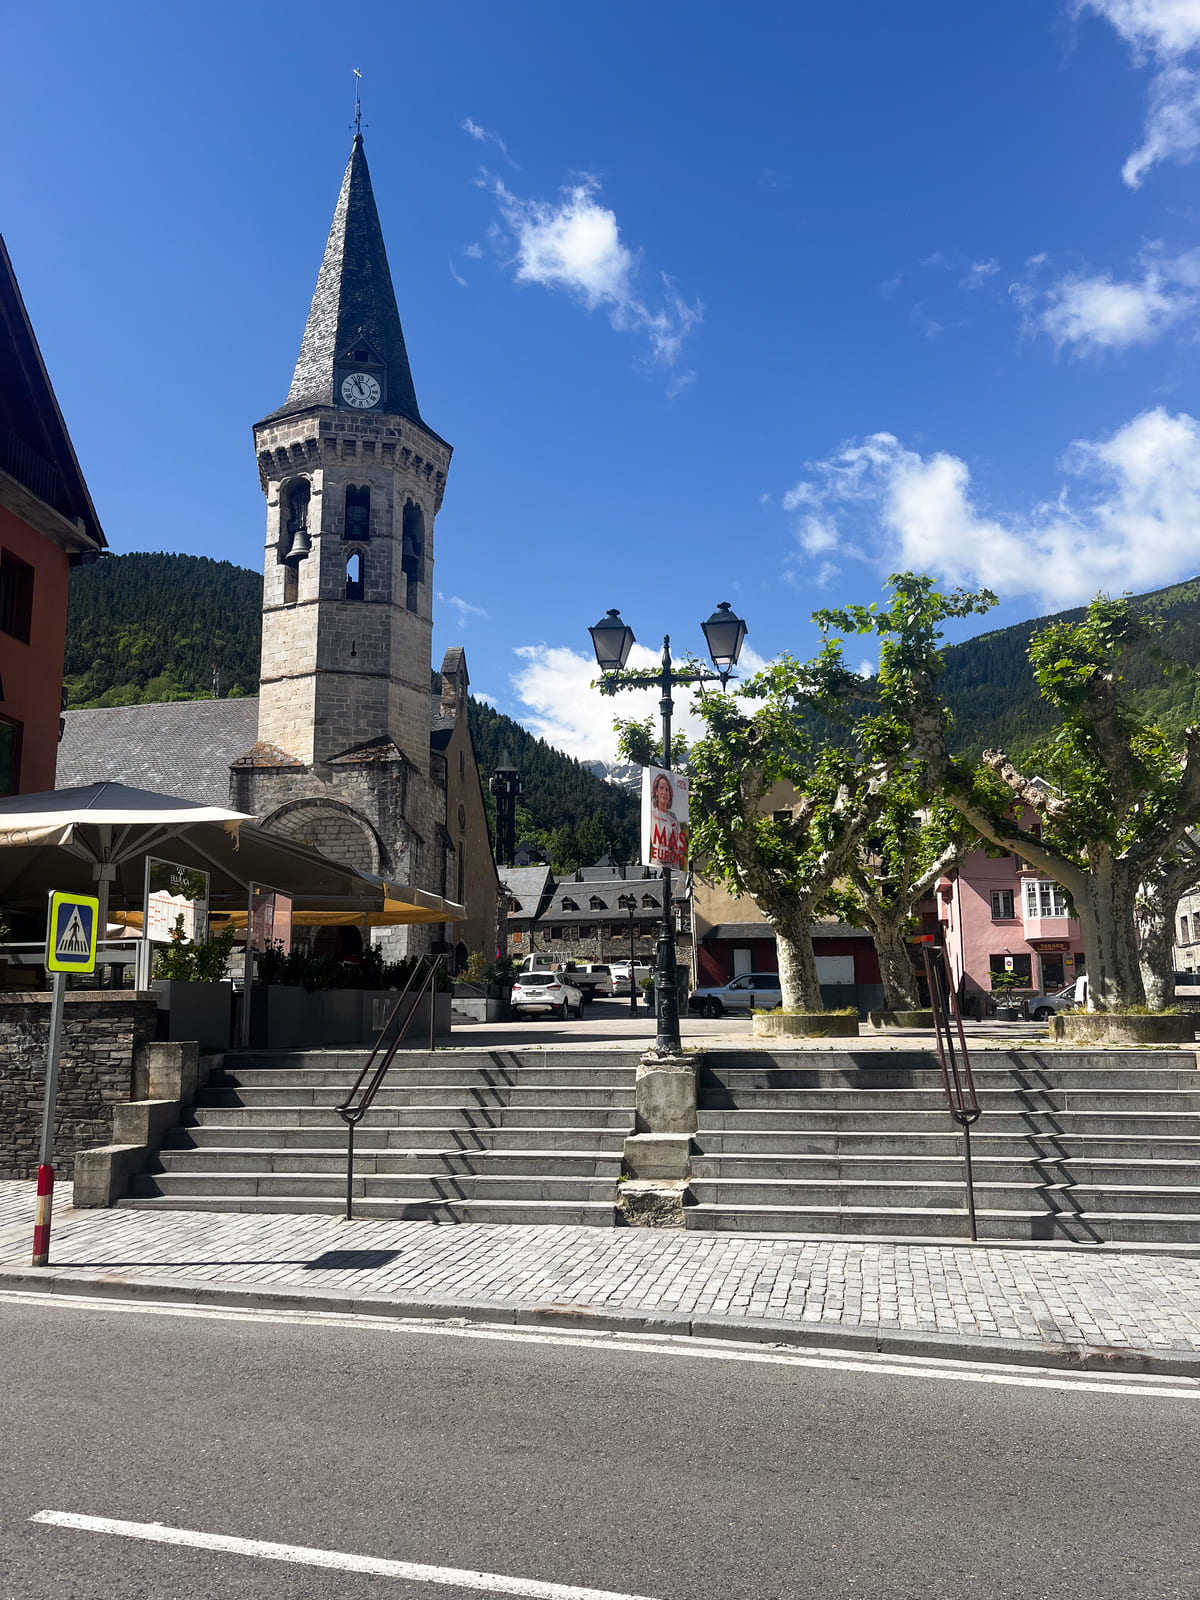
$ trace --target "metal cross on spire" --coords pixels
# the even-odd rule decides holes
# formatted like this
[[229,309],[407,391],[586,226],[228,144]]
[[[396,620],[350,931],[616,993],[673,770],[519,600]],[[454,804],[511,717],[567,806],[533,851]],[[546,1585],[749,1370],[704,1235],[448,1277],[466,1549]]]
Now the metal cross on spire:
[[362,74],[356,67],[353,71],[356,80],[355,89],[355,109],[353,126],[357,136],[362,134],[362,115],[360,93]]

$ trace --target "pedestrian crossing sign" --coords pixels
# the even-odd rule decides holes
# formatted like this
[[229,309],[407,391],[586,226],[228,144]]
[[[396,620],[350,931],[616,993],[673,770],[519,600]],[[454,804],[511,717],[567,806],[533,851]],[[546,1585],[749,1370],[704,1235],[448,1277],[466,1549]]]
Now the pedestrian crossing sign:
[[51,972],[90,973],[95,970],[99,903],[96,898],[60,891],[52,891],[50,897],[46,966]]

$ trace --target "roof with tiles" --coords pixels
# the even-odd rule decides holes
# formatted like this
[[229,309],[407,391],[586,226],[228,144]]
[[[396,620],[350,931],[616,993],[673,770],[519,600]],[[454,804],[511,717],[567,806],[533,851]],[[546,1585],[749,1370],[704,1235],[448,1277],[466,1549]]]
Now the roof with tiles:
[[215,805],[229,805],[229,765],[254,745],[257,735],[258,697],[192,701],[70,711],[65,714],[65,729],[58,753],[56,788],[66,788],[106,780]]

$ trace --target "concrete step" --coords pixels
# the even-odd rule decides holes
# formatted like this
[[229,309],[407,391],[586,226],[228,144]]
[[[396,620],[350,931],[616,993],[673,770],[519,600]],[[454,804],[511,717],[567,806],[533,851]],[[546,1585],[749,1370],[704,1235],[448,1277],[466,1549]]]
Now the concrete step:
[[[693,1148],[704,1156],[739,1155],[784,1156],[790,1155],[867,1156],[906,1158],[925,1155],[958,1158],[961,1154],[961,1135],[946,1122],[946,1131],[925,1133],[894,1130],[863,1132],[839,1130],[755,1131],[703,1129],[694,1136]],[[1126,1137],[1080,1133],[992,1133],[993,1118],[972,1128],[972,1147],[978,1159],[1030,1158],[1059,1156],[1097,1160],[1175,1160],[1200,1162],[1200,1138]]]
[[[802,1068],[701,1068],[697,1079],[700,1098],[728,1096],[756,1090],[916,1090],[942,1094],[942,1076],[935,1060],[930,1068],[911,1070],[888,1068],[885,1054],[879,1066]],[[1038,1067],[989,1067],[973,1057],[972,1075],[978,1091],[1003,1092],[1016,1089],[1057,1091],[1072,1090],[1200,1090],[1195,1057],[1187,1067],[1160,1067],[1152,1054],[1141,1067],[1104,1069],[1061,1065]]]
[[[497,1068],[549,1067],[554,1070],[590,1069],[596,1066],[634,1070],[646,1046],[608,1048],[534,1045],[515,1050],[456,1048],[441,1048],[431,1054],[427,1049],[405,1049],[397,1059],[396,1071],[427,1066],[482,1069]],[[277,1072],[293,1070],[328,1069],[358,1072],[370,1054],[370,1047],[353,1049],[337,1049],[302,1051],[230,1051],[215,1059],[218,1069],[238,1072],[254,1070]]]
[[[588,1067],[479,1065],[465,1066],[439,1061],[425,1066],[411,1066],[406,1063],[393,1064],[384,1081],[385,1085],[405,1088],[437,1086],[472,1089],[548,1087],[562,1089],[575,1085],[586,1088],[634,1088],[635,1069],[598,1064]],[[210,1077],[210,1090],[281,1088],[336,1088],[346,1095],[360,1076],[362,1062],[353,1067],[338,1068],[322,1066],[282,1069],[226,1069]]]
[[[789,1109],[741,1110],[703,1108],[697,1113],[701,1133],[718,1132],[796,1131],[842,1133],[937,1133],[954,1127],[944,1105],[938,1111],[850,1110]],[[976,1129],[1012,1135],[1059,1133],[1115,1137],[1196,1137],[1200,1126],[1200,1117],[1191,1113],[1148,1109],[1140,1112],[1112,1113],[989,1111]]]
[[[797,1179],[846,1181],[961,1182],[964,1176],[962,1156],[726,1155],[692,1157],[692,1172],[695,1179],[791,1181]],[[1200,1161],[1099,1161],[1059,1156],[1029,1156],[1001,1159],[975,1148],[973,1170],[976,1183],[1001,1183],[1112,1186],[1143,1185],[1200,1190]]]
[[[803,1109],[844,1111],[865,1110],[908,1112],[945,1110],[946,1101],[943,1092],[918,1088],[844,1089],[803,1089],[769,1088],[740,1090],[726,1101],[709,1092],[699,1096],[702,1109],[773,1110]],[[1017,1110],[1082,1112],[1170,1110],[1200,1114],[1200,1076],[1195,1088],[1162,1090],[1143,1089],[1045,1090],[1041,1089],[987,1090],[980,1088],[977,1096],[983,1109],[1004,1112]]]
[[[592,1087],[585,1085],[543,1085],[534,1087],[499,1085],[468,1088],[453,1084],[432,1084],[408,1087],[388,1079],[377,1093],[373,1105],[383,1107],[456,1105],[474,1107],[536,1105],[633,1106],[634,1087]],[[216,1107],[241,1106],[249,1108],[306,1105],[328,1108],[331,1112],[346,1098],[344,1089],[288,1083],[280,1086],[233,1089],[209,1088],[204,1093],[204,1105]]]
[[[445,1224],[481,1223],[519,1225],[615,1227],[620,1217],[615,1202],[598,1201],[484,1200],[415,1200],[362,1197],[354,1200],[354,1218],[383,1218]],[[229,1196],[222,1194],[197,1194],[186,1197],[151,1195],[129,1197],[118,1202],[122,1208],[145,1210],[177,1210],[271,1214],[343,1214],[345,1198],[266,1196]]]
[[[616,1176],[571,1178],[461,1175],[433,1172],[380,1176],[355,1170],[354,1194],[372,1198],[429,1202],[472,1199],[487,1200],[616,1202]],[[182,1199],[204,1194],[231,1198],[344,1199],[346,1187],[344,1169],[326,1174],[279,1172],[250,1173],[212,1172],[166,1172],[141,1174],[134,1182],[131,1193],[139,1198],[167,1195]]]
[[[377,1102],[365,1116],[361,1128],[420,1126],[467,1129],[511,1126],[532,1127],[587,1127],[633,1129],[633,1108],[567,1104],[554,1106],[524,1105],[517,1107],[466,1108],[455,1104],[423,1106],[380,1106]],[[193,1114],[198,1124],[237,1122],[242,1127],[318,1127],[344,1129],[344,1125],[331,1107],[295,1106],[250,1107],[198,1105]]]
[[[742,1206],[864,1208],[941,1208],[964,1203],[961,1173],[958,1181],[893,1178],[889,1180],[797,1178],[779,1180],[730,1178],[693,1178],[689,1189],[697,1202]],[[1200,1217],[1200,1189],[1186,1186],[1146,1186],[1018,1181],[975,1181],[976,1207],[989,1210],[1084,1212],[1099,1209],[1133,1215],[1144,1212]]]
[[[380,1127],[362,1123],[355,1132],[355,1149],[362,1152],[370,1149],[491,1151],[536,1149],[555,1152],[592,1151],[621,1155],[626,1129],[557,1127],[449,1128],[432,1126]],[[195,1123],[173,1130],[163,1148],[172,1149],[261,1147],[319,1149],[346,1152],[346,1127],[339,1121],[330,1126],[246,1126],[241,1124]]]
[[[516,1152],[463,1151],[458,1149],[365,1149],[356,1143],[354,1171],[364,1175],[418,1175],[439,1174],[574,1177],[603,1177],[615,1185],[621,1169],[621,1153],[592,1151],[566,1152],[533,1148]],[[340,1174],[345,1178],[346,1149],[247,1147],[162,1149],[155,1167],[155,1173],[240,1175],[262,1173]]]

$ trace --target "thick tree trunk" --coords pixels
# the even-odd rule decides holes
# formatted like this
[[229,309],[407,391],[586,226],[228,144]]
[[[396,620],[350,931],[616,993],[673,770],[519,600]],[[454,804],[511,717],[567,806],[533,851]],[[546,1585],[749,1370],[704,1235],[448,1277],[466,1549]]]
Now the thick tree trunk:
[[1085,877],[1083,901],[1077,904],[1084,939],[1088,981],[1088,1010],[1119,1011],[1132,1004],[1145,1004],[1135,913],[1137,890],[1136,871],[1126,862],[1100,856]]
[[1138,902],[1139,955],[1146,1003],[1159,1011],[1175,1002],[1175,957],[1174,940],[1175,918],[1182,891],[1168,878],[1142,884]]
[[775,928],[783,1006],[784,1011],[819,1012],[823,1009],[810,931],[810,918],[775,922]]
[[873,932],[878,956],[886,1009],[891,1010],[916,1010],[920,1008],[920,998],[905,933],[910,917],[906,914],[901,920],[890,920],[882,916],[874,920]]

